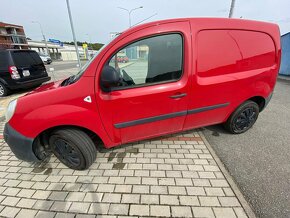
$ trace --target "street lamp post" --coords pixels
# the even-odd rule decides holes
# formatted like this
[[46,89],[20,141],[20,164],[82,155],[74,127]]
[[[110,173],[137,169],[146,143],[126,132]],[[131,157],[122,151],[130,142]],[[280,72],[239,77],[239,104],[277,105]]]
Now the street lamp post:
[[50,56],[48,47],[47,43],[46,38],[43,31],[41,23],[37,21],[32,21],[32,23],[37,23],[39,26],[41,31],[41,35],[42,34],[46,49],[46,53],[48,56],[49,54]]
[[231,3],[229,15],[229,18],[232,18],[233,16],[233,14],[235,6],[235,0],[232,0]]
[[74,42],[77,55],[77,57],[79,68],[81,68],[81,64],[79,52],[77,43],[74,30],[73,22],[71,13],[70,9],[69,0],[66,0],[68,13],[69,15],[70,23],[73,36],[73,38]]
[[120,9],[127,11],[129,16],[129,27],[133,26],[131,24],[131,13],[136,10],[139,9],[143,8],[143,6],[139,6],[141,7],[134,8],[130,10],[122,7],[117,7]]

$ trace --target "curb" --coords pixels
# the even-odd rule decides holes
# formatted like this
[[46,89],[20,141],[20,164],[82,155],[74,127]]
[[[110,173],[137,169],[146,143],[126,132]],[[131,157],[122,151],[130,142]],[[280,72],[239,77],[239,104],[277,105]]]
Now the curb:
[[243,195],[234,181],[232,177],[226,169],[224,165],[216,154],[214,150],[211,146],[209,142],[207,140],[205,136],[201,130],[198,130],[198,132],[203,140],[206,146],[216,162],[221,171],[224,175],[230,186],[235,194],[237,198],[241,204],[242,207],[244,208],[245,212],[249,218],[257,218],[251,207],[244,197]]

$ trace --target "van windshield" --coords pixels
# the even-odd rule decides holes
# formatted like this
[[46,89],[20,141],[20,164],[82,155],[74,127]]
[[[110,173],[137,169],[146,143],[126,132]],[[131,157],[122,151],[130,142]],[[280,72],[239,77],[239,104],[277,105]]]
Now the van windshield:
[[35,51],[14,51],[12,52],[11,53],[12,57],[17,68],[18,67],[29,67],[29,66],[42,64],[42,61],[39,56]]
[[102,46],[92,58],[83,65],[79,72],[75,75],[74,80],[75,81],[79,79],[81,77],[88,67],[94,60],[105,47],[107,47],[110,42],[114,39],[116,38],[113,38],[110,40]]

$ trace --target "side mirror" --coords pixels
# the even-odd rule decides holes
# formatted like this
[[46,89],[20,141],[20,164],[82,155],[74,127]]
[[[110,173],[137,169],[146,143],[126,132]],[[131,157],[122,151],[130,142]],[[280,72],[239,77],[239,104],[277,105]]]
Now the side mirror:
[[111,66],[107,65],[105,65],[101,73],[101,86],[103,90],[103,91],[108,92],[112,91],[111,90],[111,88],[118,86],[118,85],[121,80],[120,73],[118,73],[116,69]]

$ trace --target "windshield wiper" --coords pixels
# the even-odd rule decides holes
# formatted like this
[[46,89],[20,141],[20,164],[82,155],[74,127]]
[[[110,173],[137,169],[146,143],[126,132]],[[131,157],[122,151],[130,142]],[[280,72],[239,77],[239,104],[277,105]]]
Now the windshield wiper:
[[67,78],[67,79],[63,81],[63,86],[66,86],[73,83],[75,79],[75,75],[73,75]]

